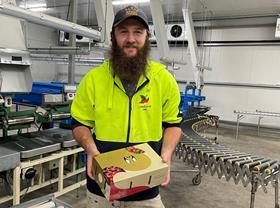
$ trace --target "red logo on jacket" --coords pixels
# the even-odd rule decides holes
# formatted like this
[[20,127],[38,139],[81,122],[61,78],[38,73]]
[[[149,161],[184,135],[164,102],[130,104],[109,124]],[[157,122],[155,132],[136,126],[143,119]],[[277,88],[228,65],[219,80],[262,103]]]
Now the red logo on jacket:
[[143,104],[150,102],[149,101],[149,97],[148,96],[140,95],[141,99],[140,103]]

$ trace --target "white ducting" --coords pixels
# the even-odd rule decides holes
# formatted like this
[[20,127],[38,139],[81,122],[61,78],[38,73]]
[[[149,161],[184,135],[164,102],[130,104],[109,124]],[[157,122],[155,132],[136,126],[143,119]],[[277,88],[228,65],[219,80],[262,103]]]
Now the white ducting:
[[99,31],[88,28],[71,22],[67,21],[54,17],[40,13],[33,12],[29,10],[10,4],[4,2],[4,1],[0,0],[0,13],[11,16],[24,19],[30,22],[37,24],[54,28],[79,35],[90,38],[97,41],[101,41],[100,40],[101,35]]

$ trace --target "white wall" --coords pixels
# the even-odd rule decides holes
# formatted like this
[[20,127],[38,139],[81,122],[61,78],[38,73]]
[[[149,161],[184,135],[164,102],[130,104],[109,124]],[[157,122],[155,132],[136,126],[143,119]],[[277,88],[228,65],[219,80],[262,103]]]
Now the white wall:
[[[235,46],[225,47],[217,47],[207,48],[206,59],[206,65],[210,60],[210,66],[213,71],[205,71],[205,82],[216,82],[239,83],[259,84],[280,85],[280,46]],[[203,93],[206,97],[204,104],[212,107],[210,113],[219,115],[222,120],[232,121],[236,121],[236,116],[233,112],[234,110],[249,111],[261,110],[275,112],[280,112],[279,101],[280,103],[280,89],[274,89],[239,87],[205,85],[203,89]],[[216,29],[212,31],[212,41],[233,41],[256,40],[274,40],[275,27],[243,27],[241,28],[228,28]],[[192,67],[190,60],[190,56],[186,48],[183,53],[181,48],[171,48],[171,57],[179,57],[183,56],[188,63],[187,65],[181,67],[180,71],[175,71],[176,79],[191,81],[193,80]],[[262,119],[262,123],[269,126],[280,127],[280,120],[270,117]],[[248,116],[241,121],[256,124],[258,117]],[[156,58],[159,52],[152,50],[152,57]],[[210,59],[208,61],[209,49],[210,51]],[[181,84],[179,89],[184,90]],[[196,36],[199,38],[199,34]]]

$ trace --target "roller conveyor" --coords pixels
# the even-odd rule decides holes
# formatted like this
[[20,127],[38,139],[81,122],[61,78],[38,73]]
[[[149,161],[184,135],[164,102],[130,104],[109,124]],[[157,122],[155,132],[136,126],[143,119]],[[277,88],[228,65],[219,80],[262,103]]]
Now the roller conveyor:
[[25,135],[15,136],[9,137],[2,140],[6,140],[2,142],[1,147],[6,148],[10,150],[15,151],[20,153],[20,157],[21,159],[25,159],[44,154],[56,151],[61,149],[61,144],[58,142],[52,141],[47,138],[44,138],[40,137],[30,134],[23,134]]
[[36,132],[18,135],[10,136],[6,138],[2,138],[0,141],[0,171],[12,169],[20,163],[20,159],[25,159],[44,154],[57,151],[62,148],[66,148],[76,146],[79,144],[75,140],[72,135],[72,131],[70,130],[57,128],[53,128],[39,132]]
[[235,184],[242,183],[245,188],[250,184],[252,185],[251,194],[251,199],[250,208],[254,208],[254,202],[255,194],[258,188],[261,187],[266,191],[266,187],[270,182],[275,188],[275,208],[279,208],[278,195],[278,186],[280,167],[280,161],[271,159],[234,150],[217,144],[211,140],[203,137],[198,134],[198,131],[202,130],[211,126],[217,126],[218,117],[214,116],[199,116],[184,121],[182,125],[183,137],[178,145],[176,149],[176,155],[189,163],[191,163],[195,166],[197,166],[200,171],[204,170],[205,173],[210,172],[211,176],[217,174],[218,178],[224,177],[227,181],[233,180]]

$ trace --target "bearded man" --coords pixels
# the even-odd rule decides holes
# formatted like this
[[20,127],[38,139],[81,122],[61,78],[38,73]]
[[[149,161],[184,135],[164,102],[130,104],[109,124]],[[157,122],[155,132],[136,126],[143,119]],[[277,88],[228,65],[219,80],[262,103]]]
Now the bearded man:
[[[160,208],[164,208],[159,193],[159,187],[155,187],[112,202],[107,201],[101,191],[94,179],[92,173],[92,164],[93,158],[101,153],[118,149],[141,143],[148,143],[161,157],[163,162],[168,164],[169,170],[164,181],[161,185],[166,186],[170,180],[170,176],[171,156],[180,138],[181,132],[180,126],[181,118],[178,116],[179,112],[178,108],[180,101],[180,95],[178,86],[175,80],[162,64],[152,61],[148,59],[150,49],[149,40],[149,30],[147,17],[143,11],[133,6],[129,6],[117,12],[114,19],[111,35],[112,46],[110,59],[105,61],[102,65],[93,69],[87,73],[80,83],[71,107],[72,123],[73,135],[78,142],[85,150],[87,154],[87,199],[87,208],[95,207],[105,208],[116,207],[129,207],[138,208],[143,207]],[[93,128],[94,134],[90,133]]]

